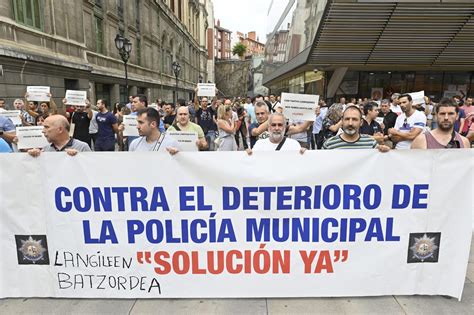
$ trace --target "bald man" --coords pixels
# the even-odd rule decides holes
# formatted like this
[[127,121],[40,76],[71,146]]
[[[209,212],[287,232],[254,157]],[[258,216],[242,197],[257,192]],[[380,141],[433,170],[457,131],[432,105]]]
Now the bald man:
[[35,157],[39,156],[41,152],[58,152],[65,151],[69,155],[73,156],[80,152],[91,151],[87,143],[80,141],[69,136],[70,125],[65,117],[61,115],[52,115],[45,119],[43,126],[43,133],[50,144],[41,149],[31,149],[27,151],[31,156]]

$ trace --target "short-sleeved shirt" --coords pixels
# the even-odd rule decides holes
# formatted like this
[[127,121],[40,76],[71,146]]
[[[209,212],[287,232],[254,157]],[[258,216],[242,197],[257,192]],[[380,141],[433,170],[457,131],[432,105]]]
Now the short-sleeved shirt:
[[15,132],[16,129],[14,124],[13,123],[10,118],[4,116],[0,116],[0,130],[7,133],[11,132]]
[[172,114],[174,115],[168,115],[164,117],[163,121],[165,125],[167,125],[171,126],[173,123],[176,117],[176,114]]
[[4,139],[0,138],[0,153],[8,153],[12,152],[12,149],[11,148],[8,144]]
[[198,125],[194,123],[190,122],[188,122],[187,126],[184,128],[180,125],[177,127],[181,130],[178,130],[174,127],[178,125],[171,125],[168,129],[167,131],[180,131],[193,132],[197,132],[199,140],[200,139],[205,137],[205,136],[202,128]]
[[113,113],[109,112],[104,113],[98,112],[96,118],[96,119],[98,126],[98,130],[97,137],[101,139],[115,139],[115,133],[113,129],[112,125],[117,123],[117,119]]
[[91,150],[88,144],[86,143],[73,138],[70,138],[69,142],[63,147],[62,148],[58,148],[53,144],[48,145],[43,148],[44,153],[45,152],[58,152],[63,151],[66,149],[74,149],[80,152],[84,152],[91,151]]
[[[267,139],[262,139],[257,141],[254,146],[252,150],[255,151],[276,151],[277,146],[278,148],[279,143],[272,143],[269,138],[265,138]],[[283,151],[297,151],[301,149],[301,146],[298,141],[297,141],[293,139],[287,138],[282,146],[280,150]]]
[[[406,117],[406,113],[402,113],[399,117],[398,115],[394,128],[399,131],[408,133],[414,128],[424,129],[426,125],[426,117],[424,113],[419,111],[415,111],[410,117]],[[410,149],[412,141],[410,140],[403,141],[397,142],[396,149]]]
[[377,147],[377,142],[371,137],[369,135],[361,134],[358,140],[353,142],[348,142],[342,139],[341,135],[337,135],[326,140],[323,145],[322,149],[373,149]]
[[200,108],[196,111],[196,117],[198,124],[202,129],[205,134],[209,131],[213,130],[213,131],[217,130],[217,127],[215,121],[214,123],[214,118],[216,118],[216,113],[211,107],[207,107],[205,111],[204,109]]
[[133,152],[134,151],[141,152],[148,151],[152,151],[165,152],[167,148],[172,147],[180,150],[181,148],[178,142],[174,139],[164,134],[161,135],[161,140],[154,141],[150,143],[146,142],[146,137],[144,136],[139,137],[132,141],[129,147],[129,151]]
[[263,132],[258,136],[252,136],[252,130],[259,127],[261,125],[258,123],[259,122],[250,124],[249,128],[250,140],[251,148],[253,148],[257,141],[257,140],[266,139],[269,137],[269,134],[267,130],[266,130]]
[[374,119],[370,124],[364,119],[363,118],[363,123],[360,129],[360,134],[373,135],[378,132],[382,133],[383,131],[380,125]]
[[85,142],[90,138],[89,133],[90,120],[87,112],[73,112],[71,120],[71,122],[75,124],[74,133],[73,137],[76,139],[80,140]]

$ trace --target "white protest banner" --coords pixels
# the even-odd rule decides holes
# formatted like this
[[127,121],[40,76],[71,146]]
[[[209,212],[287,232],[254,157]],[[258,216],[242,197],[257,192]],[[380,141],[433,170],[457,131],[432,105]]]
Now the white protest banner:
[[42,101],[49,102],[51,98],[47,95],[50,93],[50,87],[48,86],[27,86],[27,91],[28,95],[27,100],[29,101],[33,101],[44,102]]
[[[384,295],[447,295],[460,298],[464,287],[472,232],[473,182],[465,178],[473,178],[474,150],[396,150],[383,154],[373,150],[352,150],[351,154],[338,150],[296,152],[255,152],[250,157],[244,152],[183,152],[173,155],[150,152],[82,152],[72,158],[63,152],[43,153],[37,159],[25,154],[0,154],[2,173],[0,177],[0,222],[2,258],[0,262],[0,297],[154,298],[379,296]],[[398,170],[389,174],[374,171],[374,166],[387,169],[396,164]],[[269,167],[270,160],[281,168]]]
[[18,149],[42,148],[49,144],[43,133],[43,126],[28,126],[26,127],[16,127],[16,135],[18,139],[18,144],[17,142]]
[[87,93],[86,91],[68,90],[67,89],[65,97],[67,106],[68,105],[81,106],[86,106]]
[[179,144],[181,149],[181,151],[198,151],[198,147],[197,147],[196,143],[198,139],[198,135],[197,132],[171,131],[173,132],[167,132],[166,135],[171,137],[175,139]]
[[421,91],[417,92],[413,92],[408,94],[412,97],[412,104],[415,105],[419,104],[424,105],[425,105],[425,101],[424,97],[425,95],[424,91]]
[[198,87],[197,96],[202,97],[200,96],[210,97],[214,97],[216,92],[216,87],[215,83],[198,83],[197,89]]
[[0,111],[0,116],[3,116],[9,118],[12,122],[13,124],[17,126],[22,124],[22,121],[20,117],[21,113],[21,111],[19,110],[3,110],[5,111]]
[[285,117],[294,120],[315,121],[315,110],[318,105],[319,101],[319,95],[301,94],[286,93],[282,93],[281,98],[281,104],[284,108],[284,112]]
[[126,136],[138,137],[139,135],[137,127],[138,126],[137,117],[136,115],[125,115],[123,116],[123,120],[124,128],[123,135]]

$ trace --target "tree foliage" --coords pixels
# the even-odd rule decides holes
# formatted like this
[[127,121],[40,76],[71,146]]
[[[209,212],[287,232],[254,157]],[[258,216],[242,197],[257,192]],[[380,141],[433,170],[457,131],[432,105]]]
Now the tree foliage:
[[244,44],[240,43],[236,43],[233,48],[232,50],[232,54],[235,55],[237,55],[242,58],[244,55],[247,49],[247,48]]

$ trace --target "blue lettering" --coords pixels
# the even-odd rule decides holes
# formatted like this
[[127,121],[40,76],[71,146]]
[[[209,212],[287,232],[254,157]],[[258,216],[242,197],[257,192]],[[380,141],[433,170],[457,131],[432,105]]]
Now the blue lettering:
[[62,212],[69,212],[72,208],[72,204],[70,201],[66,201],[63,205],[61,194],[63,194],[65,198],[66,197],[70,197],[71,193],[69,189],[65,187],[58,187],[55,191],[55,203],[57,210],[61,211]]

